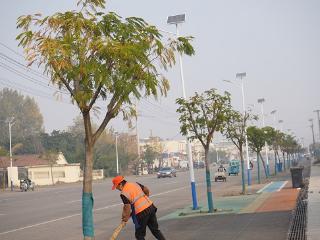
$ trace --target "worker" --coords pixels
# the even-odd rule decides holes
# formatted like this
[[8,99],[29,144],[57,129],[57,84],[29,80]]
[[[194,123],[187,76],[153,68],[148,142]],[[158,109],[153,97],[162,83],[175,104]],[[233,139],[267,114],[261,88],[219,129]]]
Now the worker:
[[145,186],[139,183],[129,182],[126,181],[123,176],[117,176],[112,179],[113,186],[112,190],[116,189],[122,192],[121,193],[120,196],[123,202],[122,221],[127,222],[131,216],[133,221],[135,225],[135,236],[137,240],[144,240],[146,233],[146,226],[148,226],[155,238],[161,240],[166,240],[158,227],[158,224],[156,216],[157,209],[149,198],[149,189]]
[[226,170],[222,164],[221,164],[218,169],[217,171],[220,172],[226,172]]

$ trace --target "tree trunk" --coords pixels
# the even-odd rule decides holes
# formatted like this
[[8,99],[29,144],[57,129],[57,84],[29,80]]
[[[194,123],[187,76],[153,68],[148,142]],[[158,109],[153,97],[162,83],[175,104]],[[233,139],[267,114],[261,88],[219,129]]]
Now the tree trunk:
[[[280,159],[281,161],[279,154],[277,150],[276,153],[278,160],[278,164],[282,163],[281,162]],[[280,171],[282,171],[282,168],[280,168]]]
[[52,185],[54,185],[53,171],[52,167],[53,169],[53,164],[50,164],[51,171],[51,175]]
[[258,174],[257,172],[258,180],[258,184],[261,184],[260,167],[260,166],[259,151],[258,153],[257,151],[257,168]]
[[274,151],[274,167],[275,175],[277,175],[277,155],[275,149]]
[[205,158],[206,172],[206,176],[207,194],[208,208],[209,213],[210,213],[214,212],[213,199],[213,197],[211,183],[210,168],[208,158],[209,148],[209,144],[208,147],[205,148]]
[[239,149],[239,150],[241,162],[241,166],[242,180],[242,194],[245,194],[246,192],[245,177],[244,163],[243,154],[242,148]]
[[84,175],[83,184],[82,207],[82,224],[83,230],[84,240],[93,240],[94,238],[93,210],[93,205],[92,182],[93,158],[93,151],[94,143],[92,137],[92,133],[90,117],[89,113],[87,114],[83,114],[83,118],[84,122],[86,136],[85,141],[85,152]]
[[283,157],[284,171],[286,171],[286,163],[285,154],[286,153],[282,152]]
[[266,178],[268,178],[267,169],[266,170],[266,165],[262,156],[260,152],[259,153],[264,169]]

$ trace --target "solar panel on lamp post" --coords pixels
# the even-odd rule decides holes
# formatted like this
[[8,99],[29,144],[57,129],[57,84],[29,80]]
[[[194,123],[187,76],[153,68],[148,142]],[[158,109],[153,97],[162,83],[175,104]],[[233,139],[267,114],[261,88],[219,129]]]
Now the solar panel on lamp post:
[[[189,135],[187,135],[186,142],[186,150],[188,158],[189,169],[191,184],[191,188],[193,205],[193,209],[198,209],[197,196],[196,191],[196,187],[194,173],[192,155],[191,145],[188,139]],[[176,37],[179,37],[179,32],[178,25],[185,22],[185,14],[178,14],[180,15],[169,16],[167,20],[167,24],[172,24],[176,26]],[[182,57],[180,53],[179,55],[180,73],[182,86],[182,90],[183,98],[186,99],[185,83],[184,82],[183,68]]]

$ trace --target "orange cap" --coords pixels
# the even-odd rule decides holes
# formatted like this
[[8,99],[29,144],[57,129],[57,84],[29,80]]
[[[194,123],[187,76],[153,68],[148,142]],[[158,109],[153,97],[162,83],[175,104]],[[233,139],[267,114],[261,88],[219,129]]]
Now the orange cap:
[[117,176],[112,179],[113,186],[112,189],[113,191],[119,184],[120,183],[124,180],[124,177],[119,175]]

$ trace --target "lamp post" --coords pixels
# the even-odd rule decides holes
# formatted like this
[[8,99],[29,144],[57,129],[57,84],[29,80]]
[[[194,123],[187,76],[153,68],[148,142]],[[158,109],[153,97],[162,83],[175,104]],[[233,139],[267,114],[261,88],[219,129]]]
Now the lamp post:
[[283,125],[282,127],[283,123],[283,120],[279,120],[278,122],[280,126],[280,131],[283,132]]
[[116,155],[116,172],[118,176],[119,174],[119,166],[118,151],[117,145],[118,141],[118,132],[115,132],[115,141]]
[[318,123],[319,131],[319,140],[320,138],[320,118],[319,114],[320,110],[315,110],[314,112],[318,113],[317,114]]
[[[269,113],[273,116],[273,122],[275,130],[277,130],[276,121],[276,114],[277,110],[274,110]],[[274,165],[275,163],[274,168],[275,174],[277,174],[277,158],[276,151],[279,149],[274,149],[274,156],[275,160]]]
[[273,118],[274,127],[277,131],[276,119],[276,116],[277,110],[274,110],[269,113],[273,116]]
[[[186,142],[187,153],[189,166],[189,170],[191,183],[191,187],[193,206],[193,210],[198,209],[197,199],[196,188],[193,165],[192,154],[191,145],[188,139],[189,135],[187,135]],[[167,24],[172,24],[176,26],[176,37],[179,37],[179,34],[178,25],[185,22],[185,14],[179,14],[181,15],[169,16],[168,15]],[[181,54],[179,54],[180,72],[182,86],[182,90],[183,98],[186,99],[185,83],[184,82],[183,67],[182,58]]]
[[[246,149],[246,153],[247,171],[247,175],[248,185],[251,185],[251,172],[249,156],[249,152],[247,136],[247,129],[245,125],[245,137]],[[244,118],[246,113],[245,101],[244,84],[243,78],[246,77],[246,72],[241,72],[243,73],[236,73],[236,78],[239,78],[241,81],[241,87],[242,97],[243,113]],[[245,181],[244,176],[242,180],[243,181]]]
[[313,157],[315,154],[315,148],[314,150],[315,146],[315,141],[314,130],[313,119],[312,118],[310,119],[309,120],[311,124],[311,127],[310,125],[312,132],[313,142],[312,149]]
[[[258,103],[262,104],[261,105],[261,111],[262,123],[262,127],[265,127],[264,117],[264,113],[263,104],[265,101],[265,99],[264,98],[260,98],[259,100],[258,98]],[[268,146],[266,140],[265,142],[265,150],[266,160],[266,164],[267,176],[269,176],[269,165],[268,150]]]

